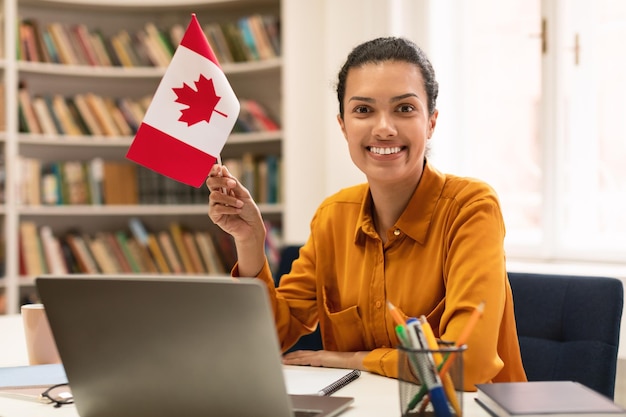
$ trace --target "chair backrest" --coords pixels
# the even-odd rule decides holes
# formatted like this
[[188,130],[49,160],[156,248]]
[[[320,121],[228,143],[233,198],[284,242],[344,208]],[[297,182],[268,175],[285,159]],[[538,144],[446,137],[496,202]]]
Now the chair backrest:
[[[301,246],[297,245],[286,245],[281,250],[278,270],[276,272],[274,279],[276,286],[279,286],[281,276],[290,272],[292,263],[299,255],[299,250]],[[319,325],[313,333],[302,336],[295,345],[291,347],[288,351],[289,352],[297,350],[321,350],[323,347]]]
[[624,296],[622,282],[616,278],[533,274],[508,272],[513,294],[518,334],[523,363],[529,380],[533,381],[560,380],[571,380],[579,382],[612,399],[614,395],[618,348]]

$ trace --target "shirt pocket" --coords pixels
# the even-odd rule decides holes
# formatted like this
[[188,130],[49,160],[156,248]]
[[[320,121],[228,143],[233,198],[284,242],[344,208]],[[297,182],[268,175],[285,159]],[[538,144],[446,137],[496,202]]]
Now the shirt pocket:
[[325,336],[325,345],[328,350],[343,351],[350,352],[365,350],[364,335],[364,328],[358,305],[351,306],[337,311],[332,311],[329,305],[326,293],[324,291],[324,310],[327,322],[324,332]]

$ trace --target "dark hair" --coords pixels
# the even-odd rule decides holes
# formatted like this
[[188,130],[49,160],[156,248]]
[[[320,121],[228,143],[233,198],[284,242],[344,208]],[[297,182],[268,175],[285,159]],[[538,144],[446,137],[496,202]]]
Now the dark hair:
[[428,109],[430,116],[435,112],[438,93],[438,83],[435,78],[435,73],[431,63],[425,53],[414,43],[408,39],[395,37],[381,37],[363,43],[355,47],[348,56],[346,61],[338,74],[337,91],[337,96],[339,103],[339,112],[342,119],[344,115],[344,109],[343,100],[345,96],[346,80],[348,73],[351,68],[359,67],[369,63],[376,63],[386,61],[401,61],[414,64],[420,68],[424,84],[425,91],[428,97]]

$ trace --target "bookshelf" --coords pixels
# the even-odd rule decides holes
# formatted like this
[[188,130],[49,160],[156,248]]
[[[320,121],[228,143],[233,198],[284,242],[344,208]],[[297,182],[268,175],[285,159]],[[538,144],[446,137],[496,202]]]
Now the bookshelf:
[[[40,180],[48,167],[66,167],[69,162],[79,162],[88,168],[93,161],[122,162],[133,137],[133,133],[99,133],[86,128],[75,134],[57,124],[53,132],[44,133],[29,129],[22,114],[24,106],[4,105],[0,110],[1,181],[5,182],[0,208],[2,242],[0,249],[3,268],[0,284],[0,312],[17,313],[22,301],[34,292],[34,276],[26,273],[20,228],[23,223],[34,225],[39,232],[43,226],[58,239],[74,231],[95,239],[97,234],[124,231],[131,237],[130,219],[139,219],[148,232],[156,236],[176,223],[186,230],[209,232],[219,246],[219,232],[207,217],[206,189],[191,190],[192,197],[182,199],[180,189],[169,183],[160,183],[159,200],[142,200],[141,195],[148,187],[138,174],[138,202],[123,204],[107,204],[107,193],[79,204],[64,201],[60,204],[41,199],[47,182]],[[185,28],[193,11],[204,28],[208,23],[226,25],[253,16],[272,16],[281,21],[281,0],[182,0],[178,2],[154,0],[2,0],[2,43],[0,47],[0,71],[3,89],[3,103],[19,103],[22,86],[31,100],[42,98],[51,102],[55,96],[62,96],[68,103],[80,95],[90,94],[117,102],[121,99],[141,101],[155,92],[167,64],[145,61],[133,66],[62,62],[43,62],[31,59],[20,28],[23,22],[36,22],[40,29],[57,25],[70,29],[80,22],[89,32],[99,30],[104,39],[112,39],[124,30],[140,41],[139,34],[150,24],[165,32],[177,25]],[[271,130],[248,129],[242,122],[228,140],[222,154],[222,159],[239,160],[251,155],[258,164],[270,157],[281,159],[283,145],[281,96],[283,61],[279,54],[252,59],[224,60],[221,65],[238,97],[259,104],[276,123],[278,128]],[[265,219],[280,229],[283,215],[282,199],[277,191],[277,196],[260,204]],[[40,199],[28,196],[24,189],[31,189]],[[135,40],[135,52],[140,56],[142,48]],[[95,188],[91,182],[86,182],[90,194]],[[109,107],[107,113],[116,112]]]

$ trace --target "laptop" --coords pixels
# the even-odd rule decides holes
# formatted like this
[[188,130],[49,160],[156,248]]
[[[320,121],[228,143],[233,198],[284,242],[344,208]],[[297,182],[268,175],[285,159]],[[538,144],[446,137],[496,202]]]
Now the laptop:
[[339,415],[353,402],[354,398],[307,395],[288,395],[273,316],[265,284],[255,279],[234,279],[230,277],[148,276],[44,276],[36,279],[36,284],[47,314],[80,417],[157,417],[161,416],[216,417],[329,417]]

